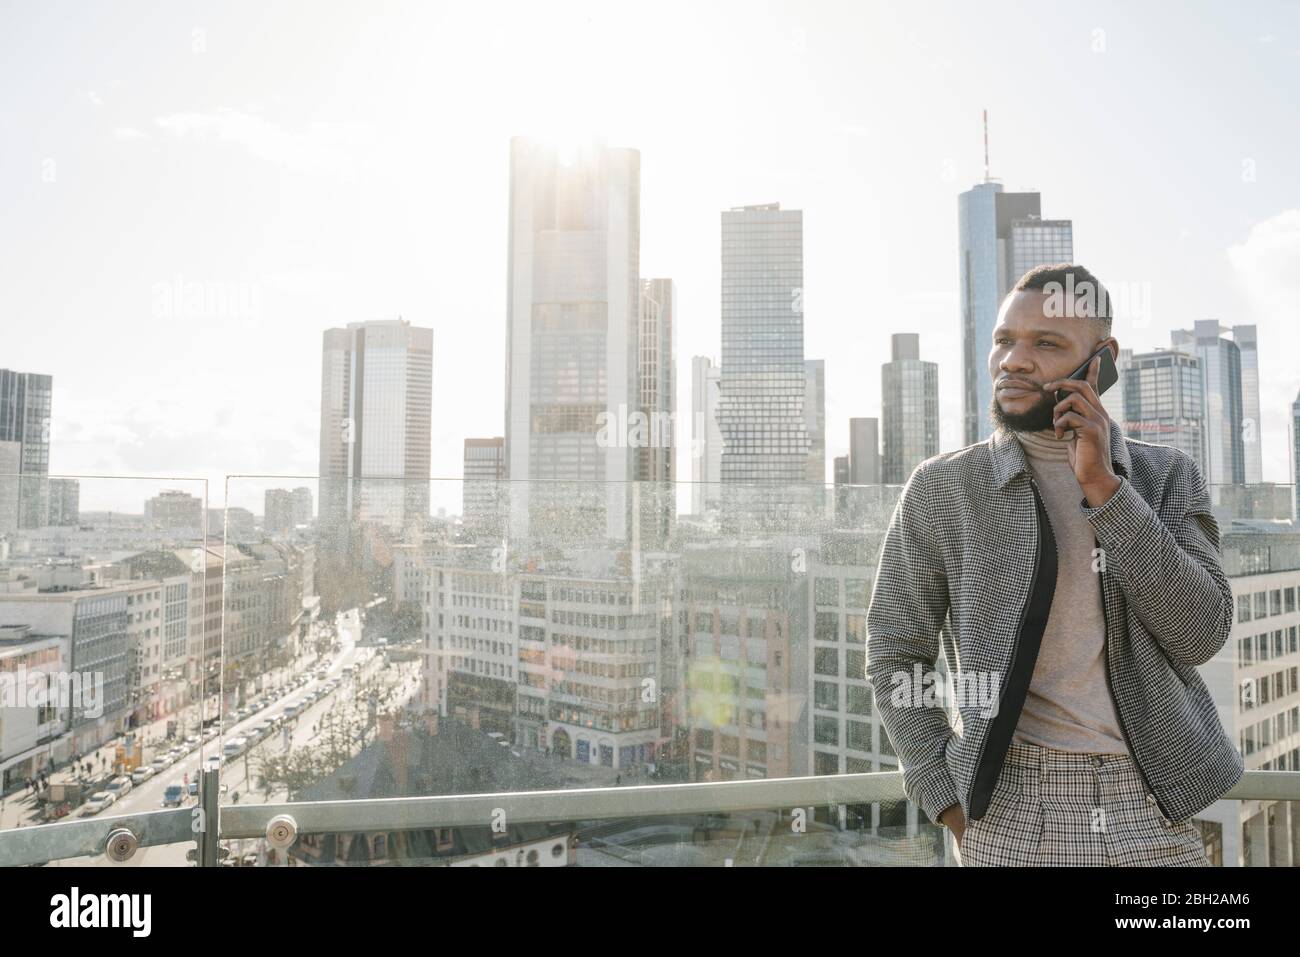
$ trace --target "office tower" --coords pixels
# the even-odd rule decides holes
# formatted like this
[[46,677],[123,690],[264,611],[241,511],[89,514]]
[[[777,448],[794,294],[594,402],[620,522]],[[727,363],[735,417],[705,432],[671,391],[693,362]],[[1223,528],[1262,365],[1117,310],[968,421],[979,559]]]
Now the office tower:
[[637,484],[631,491],[636,503],[639,520],[634,539],[640,547],[664,543],[675,525],[676,499],[673,483],[676,478],[675,422],[676,414],[675,338],[676,308],[676,286],[668,277],[641,280],[638,333],[638,407],[641,417],[632,421],[630,432],[635,455],[634,474]]
[[505,472],[504,437],[468,438],[464,440],[463,463],[462,516],[465,528],[498,533],[504,528],[504,510],[507,500],[505,493]]
[[765,205],[738,207],[722,213],[721,310],[722,368],[719,423],[723,438],[721,477],[723,484],[770,483],[788,487],[806,483],[811,443],[804,412],[807,378],[803,350],[803,278],[802,211],[781,209],[778,203]]
[[879,441],[878,418],[850,418],[850,450],[848,458],[849,473],[846,484],[859,485],[881,485],[882,469]]
[[0,369],[0,442],[18,443],[17,484],[17,528],[33,528],[46,526],[48,517],[48,486],[52,389],[52,376]]
[[314,516],[313,496],[309,487],[298,487],[292,491],[295,525],[310,525]]
[[1294,520],[1300,524],[1300,391],[1291,407],[1292,475],[1294,506]]
[[[166,529],[201,529],[203,522],[203,499],[180,490],[164,490],[156,496],[146,500],[144,507],[144,518],[147,527]],[[222,526],[218,524],[211,529],[213,535],[220,535]]]
[[1262,424],[1260,402],[1260,387],[1257,344],[1257,327],[1252,324],[1232,326],[1233,338],[1240,350],[1243,427],[1243,449],[1245,484],[1262,484]]
[[1205,472],[1205,397],[1199,359],[1194,355],[1177,350],[1160,350],[1135,354],[1127,350],[1128,354],[1122,371],[1124,406],[1122,426],[1127,436],[1144,441],[1180,448],[1192,457]]
[[963,412],[965,445],[979,442],[991,435],[994,428],[988,412],[992,396],[992,382],[988,370],[988,358],[992,345],[992,336],[1003,297],[1027,271],[1039,265],[1073,261],[1072,221],[1041,219],[1041,198],[1039,192],[1005,193],[999,181],[987,179],[959,196],[959,295],[962,323]]
[[20,475],[22,458],[22,446],[21,442],[0,441],[0,535],[11,533],[19,528]]
[[48,525],[53,526],[73,527],[79,524],[79,482],[74,479],[50,479],[49,484],[49,508]]
[[628,532],[629,483],[634,477],[635,460],[627,426],[638,401],[639,249],[640,156],[637,150],[591,145],[563,159],[555,147],[518,136],[511,141],[508,258],[505,453],[511,488],[511,534],[586,534],[623,540]]
[[903,333],[891,335],[891,361],[882,365],[882,406],[883,444],[882,478],[885,484],[903,484],[920,462],[939,452],[938,371],[936,363],[921,360],[919,356],[919,334]]
[[833,466],[834,484],[837,486],[851,484],[850,462],[851,456],[846,455],[833,457]]
[[1246,437],[1254,448],[1251,468],[1256,482],[1260,480],[1258,366],[1255,349],[1255,325],[1228,327],[1213,319],[1195,321],[1193,329],[1171,331],[1172,347],[1197,356],[1204,395],[1205,441],[1205,477],[1214,496],[1216,486],[1248,483]]
[[826,445],[825,438],[825,361],[820,359],[814,360],[805,360],[806,385],[804,405],[805,427],[810,440],[810,449],[807,466],[807,482],[823,487],[826,481],[825,458]]
[[721,392],[721,369],[707,357],[695,356],[692,360],[692,411],[691,428],[692,450],[692,512],[698,516],[719,505],[723,440],[718,420],[718,409]]
[[674,282],[667,278],[642,279],[638,344],[639,408],[644,417],[645,441],[637,441],[636,478],[641,481],[671,482],[676,478],[674,421],[676,412],[675,395],[676,385],[674,336],[676,293]]
[[263,527],[268,535],[285,535],[292,532],[295,524],[293,493],[286,489],[268,489],[264,494],[264,512]]
[[341,535],[354,524],[373,524],[395,531],[422,527],[428,514],[430,465],[433,330],[399,319],[349,323],[346,328],[327,329],[323,335],[320,452],[320,515],[327,537]]

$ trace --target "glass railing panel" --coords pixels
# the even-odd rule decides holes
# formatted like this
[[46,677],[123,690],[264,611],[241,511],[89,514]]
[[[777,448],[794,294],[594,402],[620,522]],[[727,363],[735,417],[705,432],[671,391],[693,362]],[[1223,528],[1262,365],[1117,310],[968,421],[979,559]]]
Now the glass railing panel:
[[[231,477],[226,490],[233,508],[285,517],[296,488],[306,488],[320,508],[307,522],[276,517],[273,529],[232,523],[227,529],[225,680],[224,800],[238,806],[624,787],[648,784],[704,784],[898,771],[898,762],[865,681],[866,615],[880,551],[899,486],[740,486],[663,483],[349,480]],[[1221,522],[1224,564],[1235,588],[1264,590],[1268,667],[1260,666],[1253,605],[1222,652],[1197,670],[1219,703],[1221,720],[1256,770],[1297,771],[1294,685],[1297,567],[1289,531],[1227,516]],[[1275,802],[1223,800],[1195,817],[1214,861],[1281,860],[1257,834],[1278,834]],[[894,800],[829,815],[828,822],[852,821],[873,836],[901,834],[935,850],[929,864],[944,864],[943,834],[913,805]],[[1249,665],[1242,665],[1246,637],[1255,641]]]
[[0,475],[0,762],[0,864],[41,863],[65,856],[72,864],[104,864],[104,840],[114,827],[128,826],[143,845],[131,860],[152,865],[185,864],[186,845],[165,842],[193,840],[187,808],[195,802],[186,790],[215,741],[203,742],[203,729],[215,724],[220,656],[220,569],[212,561],[221,541],[210,537],[217,516],[210,513],[206,481],[193,479]]

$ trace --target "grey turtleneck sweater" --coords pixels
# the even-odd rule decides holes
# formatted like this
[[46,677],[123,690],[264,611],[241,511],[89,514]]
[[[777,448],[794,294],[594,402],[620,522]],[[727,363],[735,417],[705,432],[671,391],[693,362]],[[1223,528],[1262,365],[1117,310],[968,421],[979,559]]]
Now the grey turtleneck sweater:
[[1099,572],[1093,572],[1094,529],[1079,508],[1083,493],[1068,460],[1067,440],[1058,440],[1053,429],[1014,433],[1021,443],[1043,499],[1057,543],[1058,573],[1053,602],[1023,709],[1013,738],[1052,749],[1074,752],[1127,753],[1120,729],[1105,677],[1105,620]]

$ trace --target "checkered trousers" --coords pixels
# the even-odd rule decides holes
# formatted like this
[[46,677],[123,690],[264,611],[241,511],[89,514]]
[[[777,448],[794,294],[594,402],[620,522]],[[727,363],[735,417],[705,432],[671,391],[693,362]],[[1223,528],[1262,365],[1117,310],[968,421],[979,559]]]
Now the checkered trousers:
[[959,866],[1210,866],[1199,831],[1189,821],[1173,822],[1164,819],[1156,805],[1148,801],[1142,779],[1129,754],[1069,753],[1013,740],[984,817],[968,823],[959,844],[946,832]]

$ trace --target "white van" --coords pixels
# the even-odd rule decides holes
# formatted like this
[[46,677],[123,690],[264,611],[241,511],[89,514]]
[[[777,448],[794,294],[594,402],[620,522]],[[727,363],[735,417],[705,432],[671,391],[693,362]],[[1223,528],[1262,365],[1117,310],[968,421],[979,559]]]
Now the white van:
[[234,737],[225,742],[223,749],[223,757],[228,758],[235,757],[244,751],[248,743],[246,738],[240,737]]

